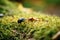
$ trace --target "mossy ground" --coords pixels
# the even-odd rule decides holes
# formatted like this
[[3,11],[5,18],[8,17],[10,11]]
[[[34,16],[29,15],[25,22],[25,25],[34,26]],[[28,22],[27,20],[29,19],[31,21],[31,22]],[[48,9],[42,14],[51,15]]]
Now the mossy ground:
[[[52,40],[52,36],[59,31],[60,31],[60,17],[48,15],[44,14],[34,13],[29,14],[21,12],[18,14],[16,14],[12,16],[5,16],[2,18],[0,18],[0,40],[27,40],[31,38],[33,38],[35,40]],[[18,19],[22,17],[25,18],[29,19],[27,18],[32,17],[39,18],[40,21],[35,21],[31,22],[26,20],[26,21],[19,24],[17,22]]]

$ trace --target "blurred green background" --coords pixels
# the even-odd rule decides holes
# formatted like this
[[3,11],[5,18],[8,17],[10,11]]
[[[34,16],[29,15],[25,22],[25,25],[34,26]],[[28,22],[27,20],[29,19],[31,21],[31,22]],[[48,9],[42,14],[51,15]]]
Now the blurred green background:
[[[47,12],[52,13],[52,11],[53,11],[53,13],[56,13],[56,14],[58,13],[59,16],[60,14],[59,14],[60,12],[58,13],[58,11],[55,10],[59,10],[60,11],[59,9],[60,9],[60,0],[0,0],[0,13],[2,13],[3,12],[5,14],[7,10],[9,12],[9,10],[16,10],[18,7],[17,5],[19,5],[22,4],[24,8],[32,8],[34,11],[41,11],[44,12],[47,11]],[[17,3],[19,3],[17,4]],[[51,11],[51,10],[53,10]],[[48,11],[49,10],[49,11]],[[56,12],[55,11],[56,11]],[[57,12],[57,13],[56,12]]]

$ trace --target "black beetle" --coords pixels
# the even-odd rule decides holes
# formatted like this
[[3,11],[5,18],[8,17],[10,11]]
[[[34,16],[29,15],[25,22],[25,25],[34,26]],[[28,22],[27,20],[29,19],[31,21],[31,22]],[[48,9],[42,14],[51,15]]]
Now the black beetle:
[[21,23],[25,21],[25,18],[20,18],[19,20],[18,18],[18,23]]

